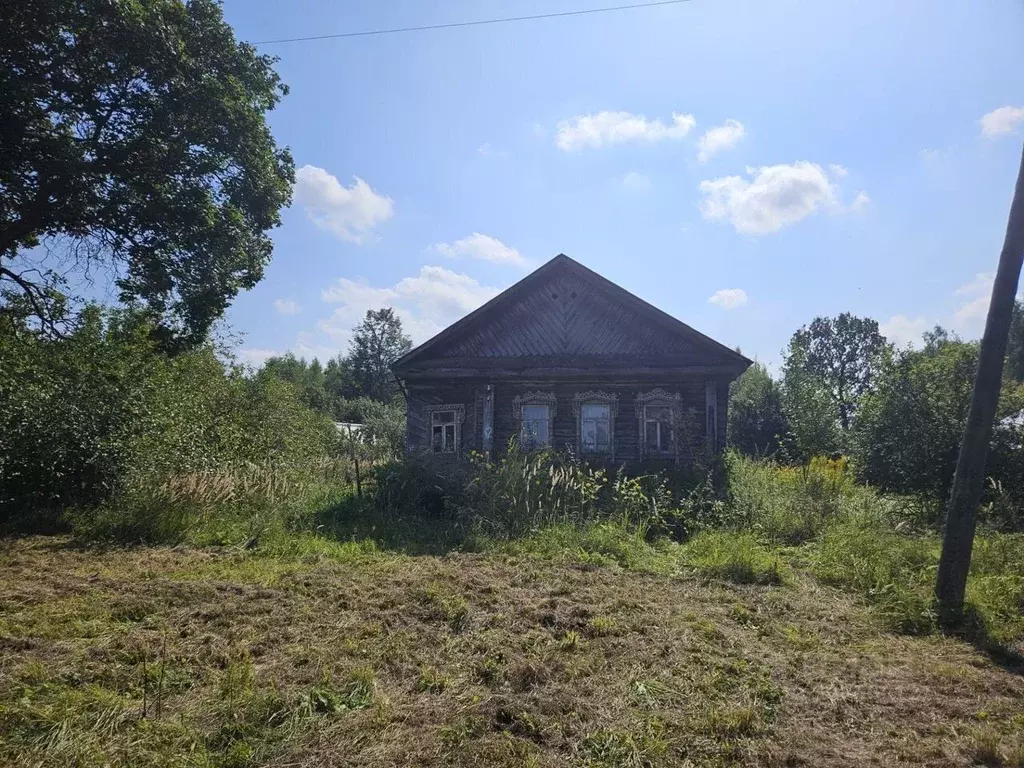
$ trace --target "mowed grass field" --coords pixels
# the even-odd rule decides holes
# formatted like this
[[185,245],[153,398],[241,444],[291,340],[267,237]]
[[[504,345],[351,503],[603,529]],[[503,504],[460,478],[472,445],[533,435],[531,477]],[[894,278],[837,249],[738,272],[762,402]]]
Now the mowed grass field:
[[608,559],[545,555],[512,549],[483,554],[412,556],[378,551],[371,545],[317,541],[274,554],[233,549],[143,548],[84,550],[61,538],[30,538],[0,543],[0,764],[15,766],[748,766],[1024,766],[1024,675],[1012,657],[990,655],[963,641],[935,633],[914,638],[886,632],[875,609],[860,597],[821,584],[795,561],[748,573],[693,567],[626,568]]

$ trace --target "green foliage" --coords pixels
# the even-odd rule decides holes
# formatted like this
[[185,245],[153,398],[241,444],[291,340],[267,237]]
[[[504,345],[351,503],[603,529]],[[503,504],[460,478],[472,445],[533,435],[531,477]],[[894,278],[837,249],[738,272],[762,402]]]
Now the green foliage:
[[809,326],[797,329],[791,340],[787,367],[798,363],[804,371],[820,383],[833,406],[836,419],[844,432],[850,428],[861,397],[870,390],[876,367],[883,358],[888,345],[879,332],[877,321],[843,313],[834,318],[816,317]]
[[597,497],[607,482],[606,471],[592,468],[572,455],[549,450],[525,451],[513,440],[507,450],[497,461],[487,461],[481,456],[473,456],[473,476],[465,488],[466,492],[462,504],[470,510],[475,522],[489,535],[505,537],[519,535],[545,525],[570,522],[578,524],[595,518]]
[[[60,286],[61,256],[78,260],[78,269],[103,267],[116,279],[122,301],[143,304],[158,322],[153,331],[168,349],[197,346],[237,292],[257,284],[272,253],[268,231],[279,224],[279,210],[289,202],[294,174],[290,153],[277,147],[264,118],[287,91],[272,67],[275,60],[236,40],[216,0],[153,0],[147,3],[113,0],[109,2],[25,2],[9,7],[0,30],[0,125],[4,125],[4,149],[0,163],[0,281],[4,313],[33,313],[49,331],[55,321],[52,290]],[[17,255],[46,241],[56,257],[46,257],[41,274]],[[11,303],[13,293],[25,300]]]
[[362,424],[362,429],[352,432],[353,440],[344,432],[342,449],[346,455],[356,454],[366,468],[399,456],[404,452],[405,432],[405,400],[397,397],[397,387],[390,373],[390,365],[400,352],[408,349],[409,341],[402,331],[401,320],[389,309],[368,312],[367,318],[354,329],[353,353],[346,357],[339,355],[328,362],[325,369],[315,357],[310,363],[291,354],[269,358],[257,373],[257,377],[270,377],[293,385],[306,406],[338,422]]
[[[0,338],[0,489],[0,517],[7,525],[19,520],[32,526],[72,508],[76,524],[127,534],[134,530],[144,539],[174,537],[193,516],[212,507],[208,502],[229,485],[231,501],[261,495],[271,507],[291,489],[292,474],[324,460],[337,439],[329,421],[306,408],[297,398],[292,387],[273,378],[246,378],[236,369],[226,368],[207,347],[170,357],[157,350],[150,325],[133,315],[89,308],[76,331],[64,340]],[[192,492],[190,486],[202,487],[206,496]],[[191,507],[177,501],[192,497]]]
[[398,386],[391,371],[391,365],[412,348],[411,339],[404,333],[401,321],[390,307],[377,310],[367,310],[365,318],[353,331],[349,360],[353,378],[361,393],[374,400],[389,401],[398,396]]
[[814,456],[834,454],[841,451],[844,441],[832,402],[822,381],[810,373],[804,368],[805,350],[792,344],[783,369],[782,395],[783,409],[789,429],[784,442],[785,453],[789,459],[798,463],[808,461]]
[[785,569],[778,556],[763,547],[752,534],[729,531],[707,531],[699,534],[682,546],[682,558],[685,563],[706,576],[746,584],[782,584],[785,577]]
[[338,394],[328,390],[325,372],[316,357],[308,364],[304,358],[296,358],[291,352],[281,356],[275,356],[268,358],[258,372],[259,376],[271,377],[292,384],[303,403],[310,409],[327,414],[333,414],[337,409]]
[[[942,503],[947,497],[970,404],[979,345],[950,339],[936,333],[922,351],[904,350],[882,368],[874,391],[866,396],[856,422],[852,442],[852,455],[860,478],[887,491],[920,496]],[[1024,428],[1010,418],[1024,410],[1024,389],[1008,381],[1004,384],[996,420],[1009,419],[996,427],[988,470],[1002,493],[1024,502],[1024,477],[1021,473],[1020,449]],[[993,500],[999,494],[989,493]]]
[[748,459],[731,453],[728,457],[730,522],[735,527],[752,531],[768,540],[784,544],[799,544],[817,537],[831,525],[869,510],[879,512],[886,504],[870,489],[856,486],[845,459],[833,460],[818,456],[805,466],[788,467]]
[[672,573],[679,569],[677,546],[664,538],[649,542],[639,531],[619,520],[611,520],[580,525],[572,524],[549,525],[533,533],[511,540],[476,539],[476,545],[482,548],[493,548],[515,555],[523,555],[551,560],[595,565],[616,566],[635,571],[654,573]]
[[781,387],[771,377],[763,364],[756,362],[730,385],[728,416],[728,443],[730,447],[748,456],[769,458],[779,453],[789,429],[788,421],[785,414]]
[[375,472],[373,507],[386,520],[400,520],[414,517],[435,518],[455,516],[464,485],[469,479],[468,467],[425,452],[418,452],[376,467]]
[[925,633],[934,629],[936,617],[931,603],[938,557],[938,542],[934,536],[913,537],[899,534],[877,524],[851,521],[835,527],[824,535],[815,554],[814,573],[824,582],[852,589],[864,595],[875,604],[888,626],[895,630],[910,633]]
[[[929,633],[938,627],[933,592],[940,548],[939,537],[932,533],[913,535],[897,532],[878,520],[852,520],[827,531],[814,552],[813,572],[823,581],[859,592],[872,602],[887,625],[893,630],[914,634]],[[992,534],[978,538],[967,587],[968,623],[965,630],[988,646],[1011,645],[1024,636],[1024,615],[1020,612],[1024,599],[1024,537],[1019,534]]]

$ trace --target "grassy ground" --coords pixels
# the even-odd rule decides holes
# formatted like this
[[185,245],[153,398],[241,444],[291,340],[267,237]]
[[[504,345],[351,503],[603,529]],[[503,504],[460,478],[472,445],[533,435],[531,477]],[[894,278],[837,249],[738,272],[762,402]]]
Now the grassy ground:
[[310,541],[278,553],[148,548],[84,551],[52,537],[0,543],[0,764],[35,766],[390,766],[394,765],[607,766],[829,765],[1024,766],[1024,675],[1014,663],[936,633],[915,637],[890,634],[876,604],[826,584],[798,557],[767,552],[742,536],[733,544],[698,539],[685,547],[646,544],[597,529],[583,548],[567,532],[481,554],[414,556],[377,552],[373,546]]

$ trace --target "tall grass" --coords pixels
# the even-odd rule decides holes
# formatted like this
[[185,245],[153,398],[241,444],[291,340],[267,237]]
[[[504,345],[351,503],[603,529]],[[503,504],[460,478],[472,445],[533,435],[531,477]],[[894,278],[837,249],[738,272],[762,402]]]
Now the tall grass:
[[462,505],[484,532],[503,537],[517,536],[550,525],[583,525],[596,517],[598,496],[607,483],[607,476],[604,470],[592,468],[570,453],[560,453],[549,450],[532,452],[523,450],[513,441],[504,455],[497,461],[475,460],[474,474],[466,485]]
[[342,461],[326,459],[296,467],[245,464],[213,470],[197,471],[143,479],[130,484],[129,489],[105,504],[90,509],[69,511],[66,516],[76,537],[88,540],[153,543],[236,544],[266,541],[302,530],[312,530],[316,513],[339,503],[352,491],[344,479]]
[[808,541],[820,535],[832,524],[870,507],[878,498],[856,485],[844,459],[833,460],[822,457],[815,458],[807,465],[799,467],[780,466],[770,462],[755,461],[734,454],[729,457],[729,491],[733,520],[738,527],[782,544],[793,545]]
[[[926,522],[933,519],[931,506],[924,508],[920,501],[880,494],[870,487],[855,483],[845,460],[817,458],[804,467],[786,467],[733,455],[729,457],[729,514],[732,528],[742,534],[751,534],[764,541],[789,546],[804,545],[813,575],[823,582],[860,594],[873,604],[885,625],[894,631],[916,634],[933,632],[938,627],[933,592],[940,547],[939,528]],[[969,630],[984,643],[1005,646],[1024,641],[1024,536],[980,529],[967,590]]]

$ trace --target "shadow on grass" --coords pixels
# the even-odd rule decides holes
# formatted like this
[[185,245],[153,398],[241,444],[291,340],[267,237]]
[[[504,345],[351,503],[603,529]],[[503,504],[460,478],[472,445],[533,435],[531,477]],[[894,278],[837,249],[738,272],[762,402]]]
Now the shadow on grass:
[[955,637],[973,646],[993,663],[1008,672],[1020,676],[1024,676],[1024,654],[1016,648],[1009,646],[994,636],[985,618],[977,608],[968,604],[961,614],[944,618],[939,621],[939,626],[946,635]]
[[435,516],[382,514],[374,509],[372,504],[353,495],[318,513],[316,520],[318,534],[341,541],[353,541],[372,540],[382,549],[416,556],[427,555],[441,555],[471,549],[470,530],[463,519],[441,514]]

